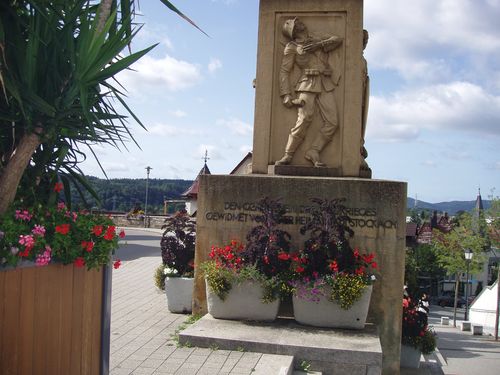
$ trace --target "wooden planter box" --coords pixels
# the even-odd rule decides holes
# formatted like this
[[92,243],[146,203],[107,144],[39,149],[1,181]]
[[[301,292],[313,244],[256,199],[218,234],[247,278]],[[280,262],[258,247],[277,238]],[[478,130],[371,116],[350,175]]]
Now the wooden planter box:
[[106,375],[109,371],[109,332],[111,281],[111,267],[88,271],[84,268],[76,268],[72,265],[51,264],[43,267],[25,267],[13,269],[0,270],[0,374],[39,374]]

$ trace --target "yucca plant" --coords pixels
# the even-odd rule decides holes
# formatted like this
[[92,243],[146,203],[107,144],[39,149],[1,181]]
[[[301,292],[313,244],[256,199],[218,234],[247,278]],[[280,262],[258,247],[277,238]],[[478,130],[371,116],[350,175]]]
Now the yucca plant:
[[[91,190],[77,164],[84,160],[87,149],[92,153],[92,146],[104,143],[119,147],[131,140],[135,142],[128,126],[127,119],[131,116],[140,126],[144,126],[127,105],[124,99],[124,90],[115,78],[118,73],[126,69],[155,46],[134,53],[126,54],[126,50],[140,27],[133,24],[134,0],[104,0],[100,1],[82,0],[6,0],[0,2],[0,214],[4,213],[16,196],[26,202],[51,199],[55,202],[55,196],[48,186],[52,186],[59,175],[65,185],[77,182],[86,189]],[[191,22],[168,1],[161,0],[165,5]],[[120,113],[116,103],[120,103],[127,113]],[[71,190],[66,186],[66,193]]]

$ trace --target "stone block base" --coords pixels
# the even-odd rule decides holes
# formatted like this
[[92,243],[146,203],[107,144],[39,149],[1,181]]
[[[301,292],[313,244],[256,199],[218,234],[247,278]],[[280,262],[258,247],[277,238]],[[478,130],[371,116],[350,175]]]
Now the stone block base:
[[382,367],[382,350],[378,333],[375,326],[369,325],[363,330],[357,331],[307,327],[300,325],[289,319],[280,319],[272,323],[247,322],[215,319],[208,314],[195,323],[179,333],[179,340],[180,344],[187,343],[199,347],[209,347],[214,345],[224,350],[233,350],[239,347],[247,351],[255,351],[263,353],[294,356],[296,368],[303,359],[311,364],[311,370],[320,371],[324,374],[346,375],[361,374],[380,375]]

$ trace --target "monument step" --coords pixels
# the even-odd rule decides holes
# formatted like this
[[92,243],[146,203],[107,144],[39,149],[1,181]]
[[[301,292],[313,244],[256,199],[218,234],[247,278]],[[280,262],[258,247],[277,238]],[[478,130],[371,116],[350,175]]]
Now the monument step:
[[181,344],[186,343],[199,347],[208,347],[216,345],[221,349],[230,350],[241,350],[271,354],[293,356],[295,367],[299,369],[299,364],[303,361],[309,362],[311,370],[321,372],[325,375],[331,374],[340,375],[363,374],[380,374],[382,366],[382,351],[378,333],[376,327],[368,324],[365,329],[357,331],[319,328],[300,325],[291,319],[278,319],[274,322],[267,323],[261,322],[251,322],[216,319],[207,314],[195,323],[179,333],[179,340]]
[[252,375],[267,375],[271,374],[282,375],[293,375],[293,368],[294,358],[293,356],[272,354],[263,354],[257,364],[252,371]]

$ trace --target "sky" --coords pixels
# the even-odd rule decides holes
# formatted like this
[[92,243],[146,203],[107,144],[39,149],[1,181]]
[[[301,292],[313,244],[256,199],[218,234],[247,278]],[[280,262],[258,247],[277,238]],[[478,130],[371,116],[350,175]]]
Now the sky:
[[[370,36],[366,51],[371,87],[366,137],[367,159],[375,178],[408,182],[408,196],[432,203],[456,200],[474,200],[480,187],[483,199],[500,193],[500,0],[364,0],[364,26]],[[258,13],[259,0],[171,0],[175,5],[207,33],[208,37],[170,11],[158,0],[141,0],[137,22],[144,24],[131,45],[134,51],[158,43],[154,49],[133,66],[134,71],[121,72],[117,79],[128,91],[128,104],[143,122],[147,132],[131,120],[129,126],[141,149],[130,142],[120,150],[98,144],[94,149],[109,178],[146,178],[146,166],[152,167],[149,178],[194,179],[202,167],[204,153],[208,152],[208,166],[213,174],[228,174],[252,148],[255,92],[251,84],[256,74]],[[90,155],[81,168],[89,176],[105,177]]]

